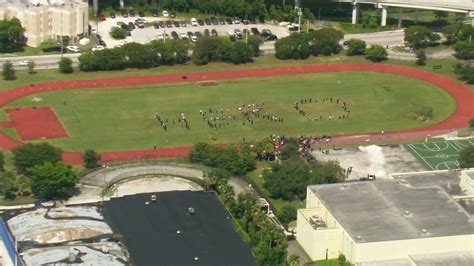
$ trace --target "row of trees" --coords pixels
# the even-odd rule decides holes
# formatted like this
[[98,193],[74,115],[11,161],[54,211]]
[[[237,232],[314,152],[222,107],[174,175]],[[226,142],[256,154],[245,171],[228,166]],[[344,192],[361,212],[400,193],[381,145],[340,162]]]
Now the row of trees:
[[296,140],[290,139],[283,147],[281,153],[281,162],[272,166],[271,170],[266,169],[263,173],[264,182],[264,186],[270,193],[272,198],[290,201],[297,199],[304,199],[306,194],[306,187],[311,184],[322,184],[342,182],[345,178],[344,171],[337,161],[319,162],[314,166],[311,166],[302,159],[298,150],[299,146]]
[[312,55],[316,56],[323,55],[329,56],[330,55],[339,53],[341,49],[339,42],[344,37],[343,33],[335,29],[329,28],[324,28],[319,30],[292,34],[290,36],[277,40],[275,44],[275,56],[280,59],[305,59]]
[[[61,150],[45,142],[36,144],[30,143],[26,144],[14,150],[12,159],[13,161],[14,170],[7,171],[4,166],[5,162],[3,153],[0,152],[0,180],[3,196],[9,200],[15,198],[17,193],[21,196],[28,190],[44,199],[49,199],[63,197],[69,193],[78,179],[78,175],[70,166],[66,165],[62,158],[62,154]],[[94,150],[86,150],[83,156],[86,168],[97,168],[100,157]]]
[[190,150],[189,157],[190,161],[194,163],[201,163],[207,166],[223,170],[233,175],[243,175],[255,169],[256,163],[255,157],[250,152],[242,150],[238,150],[237,148],[232,146],[227,148],[224,148],[213,146],[207,143],[198,143]]
[[214,189],[237,221],[244,232],[244,238],[250,245],[256,257],[258,265],[285,265],[288,244],[286,238],[281,229],[275,226],[261,209],[254,195],[249,193],[239,194],[236,200],[233,188],[228,184],[227,179],[221,178],[216,178],[215,176],[211,178],[211,188]]
[[263,43],[263,39],[259,36],[248,36],[246,43],[242,41],[232,42],[228,38],[218,37],[206,37],[199,40],[193,48],[193,63],[197,65],[204,65],[214,61],[221,61],[230,62],[234,64],[239,64],[251,62],[253,57],[258,56],[260,52],[259,47]]

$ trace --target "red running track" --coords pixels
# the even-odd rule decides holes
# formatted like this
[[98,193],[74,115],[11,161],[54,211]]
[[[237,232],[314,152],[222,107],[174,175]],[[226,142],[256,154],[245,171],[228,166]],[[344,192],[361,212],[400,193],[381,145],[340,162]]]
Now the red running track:
[[[410,138],[417,138],[425,136],[426,132],[434,131],[446,133],[454,129],[465,127],[474,116],[474,93],[468,86],[440,75],[410,68],[377,64],[326,64],[322,65],[311,65],[277,68],[256,69],[183,74],[173,74],[153,76],[141,76],[88,80],[62,81],[33,84],[8,90],[0,93],[0,108],[13,101],[33,94],[51,91],[119,86],[126,86],[183,82],[261,77],[334,72],[346,72],[350,71],[363,72],[373,72],[386,73],[409,77],[425,81],[439,87],[449,93],[457,103],[456,109],[452,116],[436,125],[409,130],[380,133],[372,133],[361,135],[338,136],[333,138],[333,143],[359,143],[368,141],[385,140],[395,141]],[[175,148],[165,148],[153,150],[145,150],[106,152],[101,154],[102,162],[179,157],[187,156],[190,147],[179,147]],[[22,145],[22,143],[0,133],[0,148],[10,150]],[[64,160],[71,164],[81,164],[82,160],[80,152],[64,152]]]

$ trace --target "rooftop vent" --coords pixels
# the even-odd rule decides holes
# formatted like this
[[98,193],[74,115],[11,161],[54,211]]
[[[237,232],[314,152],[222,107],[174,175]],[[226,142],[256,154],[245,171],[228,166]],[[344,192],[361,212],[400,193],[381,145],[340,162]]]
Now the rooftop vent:
[[404,216],[406,217],[410,217],[411,215],[410,211],[406,210],[404,212]]
[[428,233],[427,229],[422,229],[421,231],[423,235],[427,235]]
[[189,215],[193,215],[195,212],[194,208],[190,207],[188,209],[188,213]]
[[360,236],[355,237],[358,239],[356,240],[361,240],[363,238]]

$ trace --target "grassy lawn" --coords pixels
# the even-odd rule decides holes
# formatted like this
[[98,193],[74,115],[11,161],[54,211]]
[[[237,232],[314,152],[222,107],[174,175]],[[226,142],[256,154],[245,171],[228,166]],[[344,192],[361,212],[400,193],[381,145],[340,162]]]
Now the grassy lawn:
[[[240,142],[244,136],[248,140],[257,140],[272,134],[287,135],[329,134],[329,135],[410,129],[440,122],[449,116],[455,110],[455,103],[448,94],[431,85],[421,81],[387,74],[371,73],[348,73],[341,74],[317,74],[280,77],[243,79],[222,81],[217,86],[205,87],[190,83],[145,87],[117,88],[62,91],[35,95],[43,100],[40,102],[32,102],[30,96],[12,103],[7,107],[34,106],[52,106],[71,137],[50,141],[64,149],[78,151],[91,148],[101,151],[140,149],[150,149],[155,145],[159,147],[169,147],[191,145],[199,141],[210,141],[214,143],[231,143]],[[243,115],[237,110],[238,106],[264,103],[264,113],[285,119],[282,123],[256,118],[252,126],[248,121],[243,125]],[[224,125],[217,130],[211,129],[199,114],[199,110],[210,110],[225,110],[217,115],[208,113],[208,117],[223,117],[227,119]],[[418,122],[413,117],[424,106],[433,106],[435,116],[432,121],[425,123]],[[293,103],[310,97],[320,99],[318,103],[300,105],[308,115],[300,115],[293,107]],[[349,119],[337,119],[345,114],[335,102],[336,98],[346,102],[351,112]],[[168,130],[164,132],[154,117],[155,111],[164,119],[169,119]],[[177,123],[181,113],[185,113],[191,126],[190,131],[183,128]],[[335,98],[333,103],[321,103],[321,98]],[[336,117],[331,122],[327,118],[331,115]],[[313,119],[322,116],[318,121]]]

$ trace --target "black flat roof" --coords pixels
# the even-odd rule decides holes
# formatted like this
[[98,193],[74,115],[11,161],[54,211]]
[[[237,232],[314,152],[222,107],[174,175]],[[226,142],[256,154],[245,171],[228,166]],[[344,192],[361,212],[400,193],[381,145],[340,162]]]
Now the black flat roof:
[[[213,193],[184,191],[175,191],[171,192],[151,193],[115,198],[105,203],[104,208],[104,216],[115,232],[123,235],[123,240],[130,254],[132,263],[139,266],[148,265],[256,265],[255,259],[248,244],[244,242],[234,227],[230,216],[224,207]],[[195,209],[195,214],[189,216],[188,211],[189,206]],[[157,195],[157,202],[151,202],[151,194]],[[148,201],[148,206],[144,203]]]

